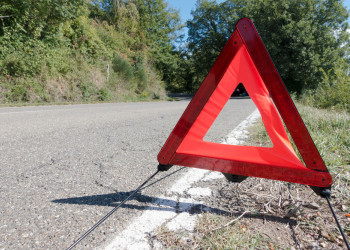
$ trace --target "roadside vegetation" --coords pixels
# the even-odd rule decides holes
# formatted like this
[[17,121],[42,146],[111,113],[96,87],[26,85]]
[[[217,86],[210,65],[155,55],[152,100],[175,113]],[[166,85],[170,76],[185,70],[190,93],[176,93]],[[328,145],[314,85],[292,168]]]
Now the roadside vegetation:
[[[0,6],[0,103],[22,103],[87,102],[166,99],[166,92],[194,94],[233,31],[238,20],[245,17],[251,18],[264,42],[289,91],[295,93],[302,102],[317,107],[349,110],[349,50],[348,13],[341,0],[300,0],[296,1],[282,0],[257,0],[253,1],[227,0],[218,3],[213,0],[198,0],[189,20],[181,20],[178,11],[169,7],[166,0],[46,0],[36,1],[2,0]],[[183,28],[188,27],[188,35],[185,41]]]
[[306,90],[314,90],[321,86],[325,89],[328,85],[332,90],[334,84],[341,88],[348,80],[336,80],[340,77],[349,76],[349,51],[348,14],[341,1],[319,0],[300,0],[296,1],[282,0],[258,0],[254,1],[226,0],[219,4],[214,1],[203,0],[197,2],[196,9],[192,12],[193,18],[186,23],[189,29],[188,48],[192,55],[194,76],[193,81],[195,85],[199,85],[235,28],[235,25],[240,18],[248,17],[252,20],[289,91],[297,93],[299,97]]
[[0,103],[33,103],[118,101],[166,99],[164,76],[160,72],[165,68],[170,70],[176,57],[173,44],[177,32],[181,26],[178,12],[168,8],[164,0],[135,1],[118,1],[102,0],[91,1],[79,0],[69,1],[63,0],[53,1],[49,0],[39,1],[30,0],[26,1],[10,0],[2,0],[0,6]]

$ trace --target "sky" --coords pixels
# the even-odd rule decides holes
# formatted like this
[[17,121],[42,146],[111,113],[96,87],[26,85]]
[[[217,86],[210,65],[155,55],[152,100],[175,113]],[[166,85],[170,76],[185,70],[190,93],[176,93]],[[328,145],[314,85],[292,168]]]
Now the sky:
[[[174,8],[180,11],[180,16],[182,20],[183,24],[184,23],[188,20],[191,19],[191,10],[194,10],[195,6],[196,0],[166,0],[169,4],[169,6]],[[345,0],[344,3],[348,10],[350,9],[350,0]],[[219,3],[225,1],[223,0],[217,0]],[[349,21],[350,23],[350,19],[349,17]]]
[[[180,11],[180,16],[182,20],[183,23],[190,19],[191,19],[191,10],[195,10],[195,6],[196,0],[166,0],[169,4],[169,6],[176,9]],[[223,0],[217,0],[218,3],[225,1]],[[346,0],[349,1],[350,1],[350,0]]]
[[[191,12],[191,11],[195,9],[195,5],[197,0],[165,0],[168,2],[169,6],[179,11],[182,23],[186,24],[185,23],[187,20],[192,19]],[[185,34],[184,40],[186,40],[188,31],[187,27],[185,27],[181,33],[183,32],[184,36]],[[219,3],[223,2],[225,0],[215,0]],[[179,46],[181,43],[180,41],[179,43],[174,43],[177,45],[175,46]],[[349,1],[350,1],[350,0],[346,0]]]

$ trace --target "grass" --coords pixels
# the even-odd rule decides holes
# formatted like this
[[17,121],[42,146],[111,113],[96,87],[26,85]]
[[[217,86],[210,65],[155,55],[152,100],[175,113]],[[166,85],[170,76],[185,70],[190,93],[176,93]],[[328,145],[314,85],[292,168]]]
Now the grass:
[[194,233],[190,235],[184,231],[171,231],[164,226],[159,229],[157,233],[157,240],[163,242],[167,247],[167,249],[256,249],[259,247],[266,246],[266,248],[271,244],[263,239],[260,234],[251,235],[248,231],[247,227],[245,223],[238,222],[229,226],[220,228],[229,221],[230,217],[222,215],[217,215],[208,213],[204,213],[199,219]]
[[200,243],[197,244],[200,245],[200,248],[207,249],[256,249],[258,246],[267,245],[267,242],[264,241],[260,234],[252,235],[249,233],[247,228],[244,223],[238,222],[232,225],[220,228],[221,226],[227,223],[230,217],[221,215],[205,214],[198,223],[197,229],[203,236]]
[[[343,204],[350,204],[350,132],[350,115],[347,111],[342,111],[319,109],[301,104],[297,104],[298,110],[318,150],[333,178],[332,194],[336,197],[336,202],[340,202]],[[261,121],[250,128],[250,139],[245,143],[249,144],[253,143],[265,146],[269,146],[271,142]],[[288,134],[290,140],[295,151],[301,160],[300,155],[289,133]]]
[[311,135],[320,153],[326,164],[334,173],[339,172],[335,170],[340,167],[345,167],[350,165],[350,114],[345,112],[337,112],[333,110],[322,110],[309,107],[308,106],[298,105],[298,108]]
[[[333,193],[337,195],[346,196],[350,197],[350,193],[348,187],[350,180],[350,114],[344,111],[339,111],[313,108],[313,107],[297,104],[298,110],[310,134],[328,169],[333,177],[333,182],[337,185],[333,185]],[[250,145],[252,144],[264,146],[271,146],[271,141],[261,121],[249,129],[250,137],[246,144]],[[301,157],[290,135],[288,134],[294,148],[300,159]]]

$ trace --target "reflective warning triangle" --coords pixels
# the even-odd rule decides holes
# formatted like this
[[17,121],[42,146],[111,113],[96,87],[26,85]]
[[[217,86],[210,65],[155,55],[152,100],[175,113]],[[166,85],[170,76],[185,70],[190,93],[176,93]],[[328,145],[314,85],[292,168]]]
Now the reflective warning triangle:
[[[241,19],[237,24],[235,30],[197,92],[189,104],[158,155],[159,165],[179,165],[200,168],[238,175],[258,177],[302,184],[318,187],[329,187],[332,183],[332,179],[289,94],[252,22],[248,19]],[[204,137],[235,89],[239,83],[243,84],[261,114],[262,120],[273,144],[273,148],[249,146],[241,146],[222,144],[204,141]],[[281,116],[293,139],[306,165],[301,162],[293,149],[281,120]]]

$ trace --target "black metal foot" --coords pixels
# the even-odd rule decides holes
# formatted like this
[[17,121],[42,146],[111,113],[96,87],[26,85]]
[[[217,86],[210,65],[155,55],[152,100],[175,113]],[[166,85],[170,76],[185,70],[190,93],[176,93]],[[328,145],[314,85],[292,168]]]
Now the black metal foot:
[[223,173],[223,174],[228,181],[232,182],[239,183],[243,181],[248,177],[246,176],[240,175],[236,175],[227,173]]
[[172,166],[173,165],[165,165],[159,164],[158,166],[158,170],[161,171],[165,171],[169,170]]
[[320,187],[310,186],[313,191],[318,195],[319,195],[324,198],[327,196],[328,197],[332,196],[331,195],[331,186],[327,187]]

